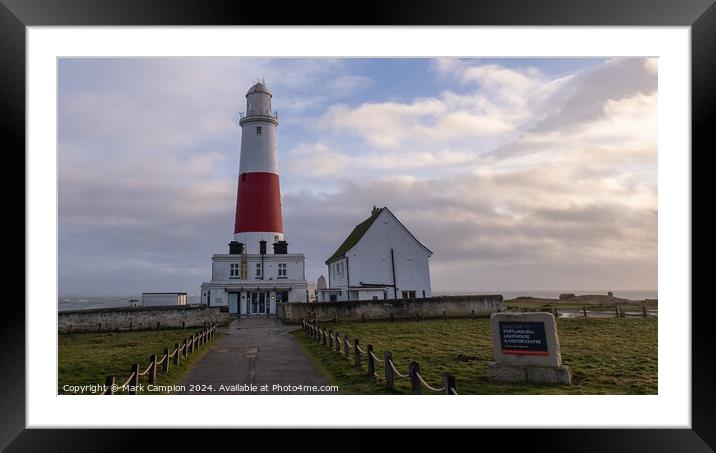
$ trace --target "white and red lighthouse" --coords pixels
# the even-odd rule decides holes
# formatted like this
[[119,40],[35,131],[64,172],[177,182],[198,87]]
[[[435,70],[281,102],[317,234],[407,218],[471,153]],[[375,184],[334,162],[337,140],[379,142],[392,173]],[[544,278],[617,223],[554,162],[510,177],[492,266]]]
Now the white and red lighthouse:
[[264,82],[253,84],[246,95],[247,101],[246,111],[242,116],[239,123],[242,128],[240,159],[234,232],[234,240],[244,244],[248,253],[259,253],[259,242],[264,241],[270,244],[283,240],[283,231],[280,190],[276,143],[276,128],[278,124],[277,115],[271,110],[271,100],[272,96]]

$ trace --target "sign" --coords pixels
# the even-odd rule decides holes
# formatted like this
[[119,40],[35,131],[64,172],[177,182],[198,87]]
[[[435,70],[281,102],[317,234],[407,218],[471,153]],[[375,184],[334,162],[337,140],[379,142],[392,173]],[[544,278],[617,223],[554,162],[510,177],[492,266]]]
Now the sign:
[[515,321],[499,321],[499,329],[502,354],[529,355],[548,355],[545,327],[543,322]]

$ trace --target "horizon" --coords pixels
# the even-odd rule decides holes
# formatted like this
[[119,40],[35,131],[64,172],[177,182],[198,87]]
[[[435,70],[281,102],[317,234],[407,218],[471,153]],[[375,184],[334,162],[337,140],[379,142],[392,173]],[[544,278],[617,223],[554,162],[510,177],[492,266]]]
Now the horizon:
[[[432,287],[434,292],[590,291],[586,290],[525,290],[512,287],[585,287],[612,288],[592,291],[657,291],[618,288],[658,287],[657,100],[657,59],[631,58],[310,59],[312,58],[60,58],[58,108],[59,292],[65,294],[130,295],[156,291],[182,291],[197,295],[200,283],[211,278],[211,254],[224,253],[232,237],[241,132],[233,120],[245,107],[245,93],[258,76],[264,76],[279,115],[277,134],[284,228],[290,251],[306,255],[306,279],[310,282],[327,273],[324,262],[358,223],[367,218],[373,205],[386,206],[434,254],[430,261]],[[476,290],[470,288],[489,285],[503,290]]]

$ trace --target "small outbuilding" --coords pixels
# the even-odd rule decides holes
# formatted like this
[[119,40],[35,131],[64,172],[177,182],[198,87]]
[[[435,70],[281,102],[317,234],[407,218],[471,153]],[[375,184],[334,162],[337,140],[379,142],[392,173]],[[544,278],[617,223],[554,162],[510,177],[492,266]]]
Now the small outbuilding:
[[153,292],[151,293],[142,293],[142,305],[146,307],[149,306],[175,306],[186,305],[187,301],[187,292]]

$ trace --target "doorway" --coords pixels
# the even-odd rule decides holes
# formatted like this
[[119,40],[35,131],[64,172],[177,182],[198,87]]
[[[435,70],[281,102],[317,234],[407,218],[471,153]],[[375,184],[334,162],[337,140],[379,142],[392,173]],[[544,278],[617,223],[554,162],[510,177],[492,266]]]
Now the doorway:
[[248,292],[248,299],[247,307],[249,315],[266,315],[270,313],[270,299],[267,292]]

